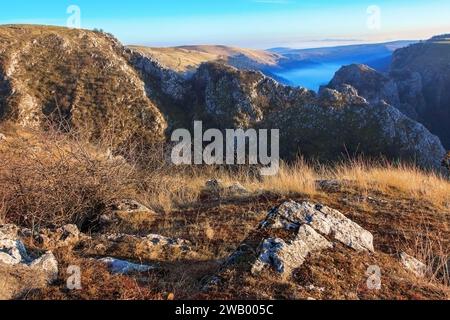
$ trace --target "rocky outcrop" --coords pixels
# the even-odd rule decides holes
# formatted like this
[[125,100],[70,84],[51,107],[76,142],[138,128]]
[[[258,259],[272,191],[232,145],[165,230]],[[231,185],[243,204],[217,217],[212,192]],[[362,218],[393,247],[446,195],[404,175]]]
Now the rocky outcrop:
[[164,94],[177,101],[183,101],[187,92],[186,82],[183,76],[176,72],[164,66],[152,57],[143,53],[140,51],[129,49],[130,61],[134,67],[140,72],[144,79],[149,96],[158,96],[158,92]]
[[362,155],[373,158],[384,157],[414,162],[425,167],[439,168],[441,160],[445,151],[438,137],[431,134],[424,126],[402,114],[398,109],[382,101],[378,104],[371,104],[355,94],[355,90],[347,86],[345,91],[341,92],[325,88],[321,91],[318,101],[284,110],[270,115],[260,126],[267,128],[280,128],[280,150],[283,157],[292,158],[298,151],[307,157],[318,158],[324,160],[334,160],[344,157]]
[[249,236],[233,254],[225,262],[216,276],[205,287],[206,291],[219,284],[222,273],[234,268],[247,269],[255,276],[268,269],[284,278],[290,278],[293,271],[299,268],[313,255],[320,255],[322,251],[331,250],[339,243],[345,248],[359,252],[369,254],[374,252],[373,235],[368,231],[346,217],[338,211],[322,205],[307,202],[299,203],[292,201],[288,201],[269,211],[267,218],[260,223],[260,228]]
[[[144,146],[166,138],[174,129],[183,128],[192,129],[193,120],[202,120],[205,128],[229,129],[234,128],[281,129],[281,157],[290,160],[300,155],[324,161],[333,161],[344,157],[361,155],[414,161],[425,167],[439,167],[443,157],[443,148],[438,139],[418,123],[400,113],[409,102],[405,92],[409,92],[427,103],[431,95],[421,89],[423,98],[415,94],[417,88],[428,88],[427,83],[435,81],[441,87],[447,83],[444,76],[439,78],[420,75],[422,71],[416,71],[395,61],[390,77],[378,74],[370,68],[356,65],[345,68],[339,72],[328,88],[323,88],[318,96],[308,89],[285,86],[257,71],[239,70],[223,63],[203,63],[193,75],[186,77],[165,67],[145,52],[123,47],[115,38],[103,33],[52,27],[28,26],[2,26],[0,30],[0,119],[6,119],[28,126],[44,126],[48,119],[53,123],[64,124],[61,128],[82,131],[92,140],[108,136],[113,145],[112,151],[125,148],[137,141]],[[446,94],[442,91],[436,95],[440,107],[446,105]],[[444,120],[446,108],[439,108],[439,117]],[[406,73],[412,77],[401,76]]]
[[397,108],[409,117],[423,124],[434,134],[440,138],[445,147],[450,148],[450,95],[447,89],[450,85],[450,45],[447,35],[435,37],[429,40],[396,50],[393,55],[393,60],[389,74],[384,75],[364,65],[353,65],[345,67],[338,71],[328,87],[339,90],[343,85],[350,85],[356,88],[358,94],[372,103],[384,102]]
[[280,145],[281,157],[285,159],[293,159],[300,153],[306,157],[329,161],[337,160],[343,157],[362,155],[375,158],[383,157],[413,161],[422,166],[427,167],[439,168],[443,156],[444,150],[438,138],[431,134],[424,126],[405,116],[394,107],[388,104],[382,99],[373,98],[371,102],[358,94],[358,90],[347,84],[343,84],[336,89],[323,88],[317,97],[314,92],[303,89],[284,86],[258,72],[238,70],[228,66],[208,63],[202,65],[192,79],[192,87],[195,92],[197,109],[192,118],[204,121],[204,128],[246,128],[279,129],[281,134]]
[[313,92],[304,89],[285,86],[257,71],[244,71],[218,63],[206,63],[201,65],[199,69],[192,79],[192,86],[196,99],[195,103],[198,107],[196,113],[197,118],[206,122],[207,126],[221,129],[254,127],[264,119],[268,114],[288,108],[295,105],[299,105],[304,103],[313,96]]
[[300,204],[292,201],[283,204],[269,213],[268,217],[262,224],[262,228],[282,228],[288,230],[296,230],[303,225],[307,225],[311,227],[322,235],[329,236],[347,246],[358,251],[367,251],[374,252],[373,241],[373,237],[371,233],[365,230],[357,224],[353,222],[338,211],[322,205],[305,202]]
[[315,231],[314,229],[307,225],[302,225],[299,229],[298,233],[294,239],[288,243],[279,238],[273,238],[265,239],[258,250],[259,256],[257,260],[253,265],[251,270],[252,274],[258,274],[266,267],[273,267],[277,273],[281,274],[285,277],[289,277],[295,269],[302,265],[310,254],[324,250],[329,249],[333,247],[332,243]]
[[11,299],[17,298],[31,290],[44,288],[49,284],[53,283],[58,278],[58,263],[52,253],[48,252],[38,258],[34,258],[28,254],[26,249],[18,234],[20,229],[13,225],[0,226],[0,300]]
[[144,84],[135,70],[129,63],[126,51],[119,42],[110,36],[103,33],[84,30],[42,26],[1,26],[0,34],[0,119],[8,119],[25,126],[41,127],[46,125],[48,120],[65,128],[69,127],[85,133],[94,140],[108,135],[116,146],[127,144],[138,137],[149,143],[162,138],[166,127],[165,121],[155,104],[147,97]]
[[365,65],[358,65],[354,64],[352,65],[342,67],[335,75],[327,87],[340,91],[341,91],[347,86],[352,86],[355,90],[355,94],[365,98],[370,104],[378,104],[382,102],[386,102],[393,105],[399,105],[399,101],[398,89],[394,81],[388,77]]

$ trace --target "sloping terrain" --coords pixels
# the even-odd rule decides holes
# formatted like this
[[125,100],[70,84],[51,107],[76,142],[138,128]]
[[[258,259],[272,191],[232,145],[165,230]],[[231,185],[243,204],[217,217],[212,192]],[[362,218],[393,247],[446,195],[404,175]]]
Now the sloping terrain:
[[[177,128],[191,128],[193,120],[204,120],[204,128],[269,128],[280,129],[282,133],[282,158],[292,159],[301,153],[309,158],[316,158],[321,161],[337,160],[345,156],[362,155],[414,161],[423,166],[438,168],[445,153],[440,141],[419,124],[396,112],[394,108],[375,101],[365,101],[349,88],[343,88],[341,92],[326,92],[319,96],[305,89],[284,86],[256,71],[241,70],[218,62],[204,62],[190,78],[186,78],[139,50],[126,49],[111,36],[103,33],[52,27],[28,26],[2,26],[0,32],[2,45],[0,54],[2,79],[1,90],[1,118],[26,126],[45,127],[51,122],[65,131],[70,130],[82,133],[91,140],[108,139],[113,149],[137,144],[150,146],[155,140],[161,140]],[[218,55],[239,52],[255,59],[267,62],[272,59],[258,53],[222,48],[199,47],[195,50],[203,50]]]
[[[450,204],[450,184],[448,178],[413,167],[384,164],[343,164],[328,168],[314,167],[301,162],[292,166],[283,166],[278,176],[258,178],[246,171],[194,166],[184,169],[164,163],[164,155],[156,152],[146,168],[135,166],[135,162],[108,154],[105,147],[92,145],[74,136],[55,132],[26,129],[14,124],[2,124],[0,128],[0,199],[0,296],[4,298],[29,299],[369,299],[449,299],[448,279]],[[315,210],[321,210],[326,206],[343,214],[334,213],[341,221],[326,221],[321,228],[320,217],[306,219],[333,245],[307,254],[300,243],[299,251],[292,251],[292,260],[281,260],[283,264],[289,263],[292,272],[281,273],[269,265],[256,273],[250,270],[261,254],[260,245],[269,237],[289,240],[297,231],[297,219],[281,225],[294,226],[286,230],[261,230],[262,223],[288,201],[313,203]],[[360,251],[358,246],[346,241],[341,226],[350,226],[351,230],[362,231],[368,251]],[[73,275],[74,266],[81,269],[81,290],[67,290],[68,275]],[[426,266],[417,270],[401,261],[404,253],[423,262]],[[380,290],[369,272],[372,265],[381,269]],[[32,264],[44,258],[51,262],[45,264]],[[242,251],[241,259],[229,259]]]
[[125,49],[114,39],[107,35],[95,32],[54,27],[26,26],[0,26],[0,94],[0,115],[2,120],[8,119],[26,126],[42,126],[49,118],[53,123],[61,124],[85,133],[92,139],[97,139],[103,136],[114,136],[113,142],[115,146],[128,144],[138,137],[148,142],[162,137],[165,129],[165,121],[157,108],[146,96],[143,83],[136,72],[130,65],[124,53]]
[[276,66],[277,61],[282,57],[276,54],[264,51],[245,49],[223,46],[210,46],[205,45],[201,46],[186,46],[166,48],[157,48],[130,46],[130,48],[151,56],[165,66],[178,72],[194,72],[202,63],[209,62],[214,62],[221,61],[237,67],[252,69],[260,69],[264,67]]

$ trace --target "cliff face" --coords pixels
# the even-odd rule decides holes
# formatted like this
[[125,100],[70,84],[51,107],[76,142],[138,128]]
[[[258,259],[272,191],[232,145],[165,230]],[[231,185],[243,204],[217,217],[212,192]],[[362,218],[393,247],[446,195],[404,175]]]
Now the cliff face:
[[428,41],[412,45],[395,51],[390,72],[385,76],[366,66],[360,65],[354,65],[342,68],[330,83],[328,87],[337,88],[344,84],[352,85],[357,89],[359,94],[372,102],[384,101],[396,107],[405,114],[413,119],[422,123],[433,133],[439,136],[445,146],[450,149],[450,93],[448,89],[450,85],[450,36],[433,37]]
[[[207,125],[219,128],[246,128],[250,127],[280,129],[281,137],[281,153],[283,158],[292,159],[300,153],[309,158],[332,161],[349,156],[363,155],[371,157],[386,157],[392,159],[412,160],[426,167],[439,167],[445,151],[438,138],[430,133],[424,126],[402,114],[399,110],[380,99],[367,100],[358,94],[358,90],[348,85],[339,86],[339,91],[324,88],[317,97],[314,92],[301,88],[294,88],[282,85],[258,72],[243,71],[217,64],[204,64],[192,80],[196,98],[196,105],[199,111],[194,117],[205,121]],[[384,92],[388,95],[394,95],[390,87],[392,81],[386,80]],[[359,79],[363,84],[365,80],[370,85],[376,85],[378,81],[373,81],[364,76]]]
[[125,50],[115,39],[105,34],[81,30],[72,30],[63,28],[30,26],[0,26],[0,116],[25,126],[42,127],[48,118],[56,123],[64,122],[72,129],[83,131],[93,139],[106,135],[113,136],[116,144],[126,144],[138,136],[149,142],[162,137],[165,127],[165,122],[160,112],[146,95],[143,82],[129,63]]
[[128,144],[138,137],[150,143],[156,139],[162,139],[174,129],[191,127],[194,120],[203,120],[205,128],[280,128],[282,156],[290,160],[299,154],[322,160],[334,160],[351,155],[383,156],[393,159],[415,160],[422,166],[438,167],[445,153],[440,141],[421,125],[405,116],[385,101],[398,101],[398,83],[367,68],[356,66],[338,74],[328,89],[323,89],[319,95],[305,89],[285,86],[257,71],[245,71],[220,63],[204,63],[190,76],[182,75],[164,66],[151,56],[138,50],[125,48],[112,37],[101,33],[60,28],[28,26],[0,27],[0,117],[27,126],[42,126],[47,118],[59,124],[63,119],[71,129],[84,131],[93,139],[106,135],[113,137],[113,143],[117,146]]
[[450,149],[450,40],[450,36],[433,37],[428,41],[421,43],[399,50],[395,52],[391,69],[390,76],[397,84],[401,101],[405,105],[414,112],[415,119],[421,122],[425,125],[434,133],[440,137],[446,147]]

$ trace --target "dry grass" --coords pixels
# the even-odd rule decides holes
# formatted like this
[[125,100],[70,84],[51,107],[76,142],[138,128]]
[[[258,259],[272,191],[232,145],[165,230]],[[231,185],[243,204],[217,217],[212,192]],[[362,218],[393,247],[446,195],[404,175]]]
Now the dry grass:
[[171,164],[163,146],[156,146],[154,150],[144,150],[127,146],[123,153],[126,158],[109,153],[111,142],[106,138],[95,147],[78,136],[59,133],[50,129],[46,132],[28,131],[11,126],[3,126],[2,130],[12,137],[0,143],[0,160],[2,164],[0,171],[0,219],[6,219],[25,224],[59,224],[65,222],[75,222],[81,224],[96,217],[107,204],[117,198],[131,197],[160,212],[170,212],[178,208],[185,208],[197,202],[208,179],[220,179],[226,186],[239,182],[253,194],[273,193],[279,196],[304,195],[311,197],[325,192],[318,189],[316,180],[333,179],[345,182],[365,193],[375,190],[386,194],[401,195],[426,202],[438,208],[446,208],[450,203],[450,181],[436,172],[427,172],[410,165],[395,165],[388,163],[370,163],[359,160],[326,167],[308,163],[301,159],[290,165],[282,163],[279,173],[275,176],[261,177],[255,173],[255,168],[231,168],[200,166],[177,167]]
[[131,48],[140,52],[151,56],[170,69],[180,72],[185,72],[195,70],[203,63],[208,62],[221,61],[242,56],[257,64],[272,66],[276,65],[279,58],[278,54],[263,51],[222,46],[189,46],[179,47],[157,48],[142,47],[136,46],[131,46]]
[[413,165],[384,163],[378,164],[373,164],[360,160],[339,165],[330,171],[327,175],[335,179],[350,181],[363,190],[376,190],[387,194],[398,192],[415,199],[426,201],[438,207],[448,207],[450,204],[450,181],[442,175],[435,172],[426,172],[419,168]]

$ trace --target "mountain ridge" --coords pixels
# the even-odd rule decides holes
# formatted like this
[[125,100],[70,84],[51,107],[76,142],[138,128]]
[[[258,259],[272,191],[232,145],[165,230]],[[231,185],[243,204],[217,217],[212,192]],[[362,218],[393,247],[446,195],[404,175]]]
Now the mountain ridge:
[[[289,133],[282,148],[282,158],[291,159],[304,149],[307,157],[327,161],[340,159],[346,151],[355,156],[362,154],[369,156],[416,161],[422,166],[438,168],[445,152],[438,139],[430,134],[424,127],[404,116],[396,113],[393,107],[367,101],[351,88],[344,88],[339,91],[325,91],[319,95],[304,88],[296,88],[283,85],[259,71],[244,70],[219,62],[202,62],[195,73],[187,77],[163,65],[150,54],[131,48],[124,47],[115,39],[105,33],[59,28],[17,26],[0,28],[0,40],[3,44],[0,56],[4,82],[0,87],[4,89],[11,85],[11,92],[1,97],[3,118],[25,125],[39,124],[41,118],[50,118],[57,123],[63,121],[68,122],[73,130],[85,130],[93,140],[107,134],[113,138],[114,148],[130,144],[133,140],[143,139],[144,145],[166,139],[176,127],[191,129],[194,120],[204,120],[206,128],[251,128],[264,125],[270,128],[279,128]],[[341,128],[336,131],[322,129],[326,126]],[[339,119],[344,120],[343,126],[339,125]],[[300,135],[308,138],[299,140]]]

